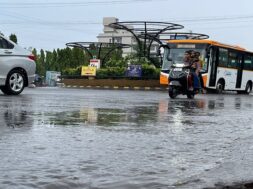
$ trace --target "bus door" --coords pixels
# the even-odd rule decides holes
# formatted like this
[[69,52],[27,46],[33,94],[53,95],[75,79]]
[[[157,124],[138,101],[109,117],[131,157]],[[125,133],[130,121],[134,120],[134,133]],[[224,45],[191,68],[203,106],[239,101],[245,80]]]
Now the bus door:
[[236,84],[235,88],[241,88],[242,79],[243,69],[243,58],[242,54],[238,53],[237,58],[237,66],[236,64],[237,71],[237,75]]
[[210,74],[209,85],[210,87],[214,87],[216,86],[217,70],[218,59],[217,56],[218,49],[215,47],[211,47],[210,50],[209,64],[208,69],[209,67],[209,71],[208,71]]

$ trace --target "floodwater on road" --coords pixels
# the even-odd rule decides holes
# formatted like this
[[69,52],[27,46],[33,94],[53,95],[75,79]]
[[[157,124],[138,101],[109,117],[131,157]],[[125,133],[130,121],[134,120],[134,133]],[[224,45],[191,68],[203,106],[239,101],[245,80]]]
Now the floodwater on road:
[[125,189],[202,188],[230,185],[253,180],[253,96],[231,94],[217,95],[212,94],[204,95],[197,95],[195,99],[189,100],[184,95],[176,99],[169,99],[167,92],[163,91],[94,90],[54,88],[37,88],[33,89],[27,89],[19,96],[5,96],[0,93],[0,189],[81,189],[86,188],[95,189]]

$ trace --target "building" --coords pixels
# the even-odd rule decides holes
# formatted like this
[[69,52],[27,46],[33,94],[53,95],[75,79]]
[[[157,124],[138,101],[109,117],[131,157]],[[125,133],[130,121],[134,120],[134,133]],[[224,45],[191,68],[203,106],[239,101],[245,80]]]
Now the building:
[[[133,46],[137,45],[137,42],[133,34],[125,30],[115,29],[108,26],[109,24],[114,23],[119,21],[119,19],[114,17],[104,17],[103,20],[104,30],[103,28],[103,33],[101,33],[97,36],[98,40],[98,42],[113,43],[119,43],[126,44],[131,46],[131,48],[123,48],[123,56],[129,55],[130,53],[134,52]],[[151,48],[151,54],[155,54],[157,51],[159,45],[158,44],[154,44]]]

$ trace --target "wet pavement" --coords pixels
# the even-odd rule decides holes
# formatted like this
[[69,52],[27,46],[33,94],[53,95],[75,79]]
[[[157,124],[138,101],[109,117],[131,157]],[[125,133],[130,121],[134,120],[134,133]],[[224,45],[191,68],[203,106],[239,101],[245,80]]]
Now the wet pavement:
[[27,89],[19,96],[5,96],[0,93],[0,189],[81,189],[86,188],[95,189],[129,189],[198,188],[220,188],[253,181],[253,96],[231,94],[219,95],[212,94],[196,96],[194,100],[189,100],[182,96],[177,99],[169,99],[166,91],[95,90],[52,88],[37,88],[33,89]]

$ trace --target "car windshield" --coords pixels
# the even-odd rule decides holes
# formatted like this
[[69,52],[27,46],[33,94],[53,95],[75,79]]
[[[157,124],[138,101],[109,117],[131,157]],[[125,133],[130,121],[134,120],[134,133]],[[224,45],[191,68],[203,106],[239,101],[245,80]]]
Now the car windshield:
[[183,66],[185,62],[184,61],[185,52],[190,50],[194,50],[195,52],[199,52],[200,54],[200,60],[204,62],[205,62],[205,52],[206,52],[204,48],[198,49],[180,48],[170,48],[172,49],[167,48],[164,50],[164,54],[163,61],[162,70],[169,70],[172,65],[174,64],[178,65]]

